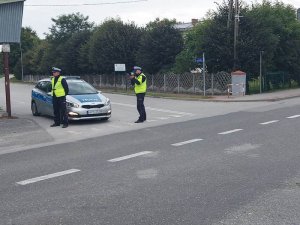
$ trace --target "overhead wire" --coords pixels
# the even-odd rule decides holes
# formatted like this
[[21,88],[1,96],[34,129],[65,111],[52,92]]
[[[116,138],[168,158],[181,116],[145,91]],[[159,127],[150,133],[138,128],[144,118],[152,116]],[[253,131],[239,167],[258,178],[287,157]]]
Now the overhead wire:
[[147,1],[149,0],[131,0],[129,1],[123,1],[113,2],[95,3],[89,3],[71,4],[42,4],[44,5],[38,4],[25,4],[24,6],[44,7],[69,7],[76,6],[74,7],[83,6],[88,6],[103,5],[107,5],[122,4],[126,4],[140,2]]

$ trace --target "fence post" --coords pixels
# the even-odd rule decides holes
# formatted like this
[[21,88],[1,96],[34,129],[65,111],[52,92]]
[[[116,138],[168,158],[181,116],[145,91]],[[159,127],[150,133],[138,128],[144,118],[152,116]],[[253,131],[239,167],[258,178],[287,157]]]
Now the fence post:
[[166,92],[166,74],[164,74],[164,92]]
[[212,79],[211,77],[212,87],[211,86],[212,89],[212,96],[214,96],[214,73],[212,73]]
[[178,87],[178,95],[180,92],[180,75],[178,73],[177,77]]
[[154,75],[152,73],[152,90],[154,93]]
[[195,88],[195,73],[191,74],[193,75],[193,89],[194,95],[196,93]]

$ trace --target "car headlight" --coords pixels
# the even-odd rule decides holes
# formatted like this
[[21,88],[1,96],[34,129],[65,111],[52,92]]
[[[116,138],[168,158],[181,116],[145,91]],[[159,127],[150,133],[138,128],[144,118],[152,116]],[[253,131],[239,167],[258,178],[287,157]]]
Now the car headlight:
[[71,107],[78,108],[81,106],[79,104],[68,101],[66,103],[67,107]]
[[110,99],[107,98],[105,103],[105,107],[106,106],[110,105]]

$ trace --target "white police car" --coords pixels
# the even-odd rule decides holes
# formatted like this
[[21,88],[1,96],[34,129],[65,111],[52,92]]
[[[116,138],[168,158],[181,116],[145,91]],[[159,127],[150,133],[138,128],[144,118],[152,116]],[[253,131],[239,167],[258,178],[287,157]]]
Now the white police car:
[[[111,116],[111,107],[110,100],[102,94],[92,86],[83,80],[78,77],[64,77],[68,84],[69,89],[69,93],[66,97],[68,114],[69,120],[78,120],[95,119],[108,120]],[[39,81],[33,89],[31,96],[31,110],[33,115],[36,116],[42,115],[53,116],[53,109],[51,91],[51,78],[47,78]]]

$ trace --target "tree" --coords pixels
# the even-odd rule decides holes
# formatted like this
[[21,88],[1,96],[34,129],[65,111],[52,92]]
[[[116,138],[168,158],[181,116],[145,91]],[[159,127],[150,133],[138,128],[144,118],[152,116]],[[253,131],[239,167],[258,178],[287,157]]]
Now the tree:
[[92,30],[93,26],[94,28],[94,23],[88,22],[89,18],[87,15],[86,17],[78,12],[66,15],[62,15],[60,16],[56,19],[52,18],[51,20],[55,23],[49,28],[50,32],[50,33],[45,36],[49,40],[57,43],[65,40],[69,38],[75,33],[79,33],[82,31],[87,31]]
[[[44,50],[43,57],[42,62],[47,63],[48,71],[52,66],[56,66],[62,68],[64,74],[76,73],[76,74],[81,72],[79,69],[78,60],[77,60],[80,56],[80,50],[81,46],[85,44],[89,40],[90,34],[95,24],[88,21],[89,17],[86,17],[79,13],[74,13],[72,14],[60,16],[56,19],[51,18],[54,23],[49,29],[50,33],[46,35],[47,46]],[[46,71],[43,67],[42,71]]]
[[14,73],[17,79],[21,79],[22,78],[21,57],[21,50],[23,55],[23,57],[22,61],[27,52],[29,52],[37,46],[39,45],[40,41],[40,40],[35,31],[34,31],[29,27],[24,27],[26,28],[22,28],[21,35],[21,43],[19,44],[11,44],[10,63],[11,72]]
[[[89,60],[92,65],[96,73],[109,73],[113,72],[115,62],[116,63],[123,63],[127,65],[127,68],[132,67],[135,63],[135,54],[137,51],[139,46],[141,31],[134,23],[125,24],[119,19],[112,19],[105,21],[101,26],[97,27],[89,42],[86,46],[82,48],[82,51],[86,51],[87,48],[89,48]],[[87,65],[83,65],[84,67]]]
[[146,72],[152,73],[156,73],[164,69],[170,69],[174,65],[176,56],[182,51],[183,47],[183,38],[180,32],[174,28],[175,20],[170,20],[166,19],[162,20],[157,19],[153,22],[150,22],[146,27],[145,31],[141,39],[141,43],[137,55],[137,63],[143,67]]

